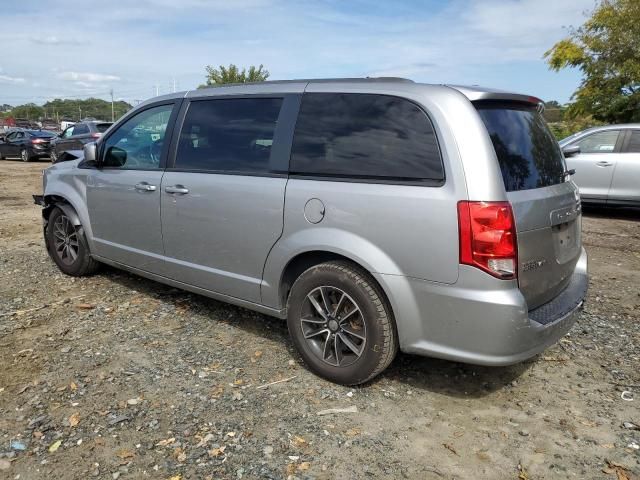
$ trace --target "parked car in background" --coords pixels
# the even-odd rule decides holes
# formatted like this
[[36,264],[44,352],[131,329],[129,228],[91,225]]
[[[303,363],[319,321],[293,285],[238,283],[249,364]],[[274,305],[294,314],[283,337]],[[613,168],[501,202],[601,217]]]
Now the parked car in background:
[[625,124],[591,128],[568,137],[559,142],[563,150],[568,168],[574,170],[573,180],[579,186],[582,201],[617,206],[640,206],[640,124]]
[[87,143],[96,141],[112,124],[111,122],[91,121],[83,121],[68,127],[52,141],[51,156],[53,162],[55,163],[62,152],[70,150],[82,150],[83,146]]
[[50,156],[50,140],[55,137],[55,133],[44,130],[35,130],[18,128],[14,128],[2,139],[0,139],[0,160],[12,158],[20,159],[26,162],[36,159]]
[[400,79],[339,79],[335,80],[275,82],[210,88],[156,98],[131,110],[96,143],[85,144],[83,158],[53,165],[44,171],[43,194],[35,197],[42,206],[47,250],[62,272],[75,276],[91,274],[101,262],[179,287],[287,320],[292,341],[312,371],[340,384],[360,384],[384,371],[399,351],[485,365],[505,365],[523,361],[550,346],[570,330],[587,291],[587,256],[581,244],[581,210],[577,188],[567,175],[561,149],[540,115],[538,98],[486,89],[420,84]]

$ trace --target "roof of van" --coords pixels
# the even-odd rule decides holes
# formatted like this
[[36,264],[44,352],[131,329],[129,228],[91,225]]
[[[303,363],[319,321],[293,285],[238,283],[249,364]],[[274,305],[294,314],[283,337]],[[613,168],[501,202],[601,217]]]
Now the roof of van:
[[406,88],[447,87],[456,90],[472,101],[492,100],[513,101],[524,102],[537,105],[543,103],[539,98],[507,91],[483,87],[475,85],[467,86],[444,84],[435,84],[417,83],[409,79],[397,77],[366,77],[362,78],[337,78],[281,80],[258,82],[214,85],[201,89],[168,94],[150,99],[143,103],[148,103],[166,99],[200,96],[205,96],[219,89],[225,89],[236,90],[239,95],[243,89],[250,90],[250,93],[269,93],[304,92],[309,85],[328,84],[339,84],[351,87],[361,85],[382,84],[387,83]]

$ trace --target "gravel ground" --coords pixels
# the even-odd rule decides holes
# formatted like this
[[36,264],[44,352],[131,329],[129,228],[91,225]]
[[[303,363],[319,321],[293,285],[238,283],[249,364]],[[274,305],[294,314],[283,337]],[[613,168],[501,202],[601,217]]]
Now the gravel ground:
[[[47,163],[0,162],[0,479],[156,479],[273,478],[363,479],[368,478],[473,479],[637,478],[640,467],[640,313],[640,211],[588,210],[583,225],[592,274],[588,303],[570,334],[543,354],[520,365],[503,368],[486,368],[401,354],[384,374],[362,388],[347,388],[327,383],[308,372],[292,348],[284,322],[106,268],[92,278],[72,279],[61,274],[46,255],[42,239],[39,209],[29,195],[41,192],[40,171]],[[344,412],[319,415],[326,409],[348,409]]]

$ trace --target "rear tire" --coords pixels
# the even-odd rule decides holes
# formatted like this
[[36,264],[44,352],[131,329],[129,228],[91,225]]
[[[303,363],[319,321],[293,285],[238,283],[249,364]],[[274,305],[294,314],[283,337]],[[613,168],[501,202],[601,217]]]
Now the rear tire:
[[71,276],[87,276],[93,274],[99,267],[99,263],[91,257],[89,248],[84,233],[82,226],[75,226],[70,218],[66,215],[62,209],[55,206],[49,217],[46,232],[47,248],[50,256],[62,272]]
[[292,287],[287,304],[288,314],[287,323],[293,342],[309,368],[318,375],[333,382],[345,385],[355,385],[367,382],[383,371],[393,360],[399,348],[393,314],[381,289],[368,273],[349,262],[335,261],[317,265],[303,272]]

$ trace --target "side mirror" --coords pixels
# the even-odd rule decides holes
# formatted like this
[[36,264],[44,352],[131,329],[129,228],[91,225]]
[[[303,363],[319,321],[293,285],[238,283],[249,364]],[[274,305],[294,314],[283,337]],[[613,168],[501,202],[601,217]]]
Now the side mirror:
[[579,154],[581,150],[579,145],[571,145],[563,148],[562,151],[565,157],[570,157]]
[[97,147],[95,142],[91,142],[84,145],[83,149],[84,153],[84,162],[91,164],[97,164]]

